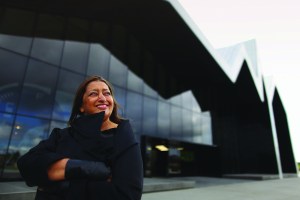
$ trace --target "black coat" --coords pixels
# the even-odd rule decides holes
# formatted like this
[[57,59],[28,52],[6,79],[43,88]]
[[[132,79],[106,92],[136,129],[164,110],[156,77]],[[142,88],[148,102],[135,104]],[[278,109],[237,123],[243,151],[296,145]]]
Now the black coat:
[[[78,199],[91,200],[95,199],[102,200],[141,200],[143,184],[143,168],[140,147],[132,131],[131,125],[128,120],[122,120],[112,135],[104,135],[99,131],[103,117],[103,113],[81,117],[74,122],[70,127],[62,129],[54,128],[48,139],[42,141],[19,159],[17,163],[20,172],[25,181],[28,186],[38,186],[36,199],[40,200],[49,199],[70,199],[74,200]],[[91,180],[83,179],[79,180],[51,181],[48,179],[47,170],[50,165],[56,161],[68,157],[66,158],[86,160],[103,161],[110,165],[112,170],[112,182],[100,180]]]

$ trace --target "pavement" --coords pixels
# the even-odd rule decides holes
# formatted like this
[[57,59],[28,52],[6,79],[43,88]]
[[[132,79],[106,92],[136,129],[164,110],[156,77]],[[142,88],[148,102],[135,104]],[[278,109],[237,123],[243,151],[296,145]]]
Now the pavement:
[[[300,200],[300,175],[286,176],[282,179],[276,176],[264,175],[234,175],[232,176],[226,176],[226,178],[198,177],[177,177],[161,178],[157,177],[149,178],[144,178],[144,188],[142,198],[142,200],[197,200],[201,199],[210,200],[288,200]],[[35,193],[35,187],[27,187],[24,182],[20,181],[15,182],[0,182],[0,200],[33,200]]]
[[181,179],[188,180],[192,179],[196,181],[195,187],[187,189],[165,191],[149,193],[144,193],[141,200],[198,200],[202,199],[209,200],[274,200],[300,200],[300,178],[297,176],[280,179],[267,178],[257,179],[247,179],[225,178],[192,177],[187,178],[187,177]]

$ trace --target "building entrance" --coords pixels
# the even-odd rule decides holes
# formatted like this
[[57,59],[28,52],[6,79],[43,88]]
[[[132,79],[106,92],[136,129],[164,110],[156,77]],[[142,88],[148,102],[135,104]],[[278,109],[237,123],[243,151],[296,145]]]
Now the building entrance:
[[179,141],[171,140],[149,136],[141,136],[141,144],[142,152],[144,163],[144,173],[145,177],[155,177],[178,176],[221,176],[221,170],[219,162],[219,151],[216,146],[212,146],[197,144],[190,143]]

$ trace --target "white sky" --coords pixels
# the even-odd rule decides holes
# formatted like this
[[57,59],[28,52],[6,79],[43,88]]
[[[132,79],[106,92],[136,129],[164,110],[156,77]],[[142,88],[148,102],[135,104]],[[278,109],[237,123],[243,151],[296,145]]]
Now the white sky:
[[264,76],[271,76],[278,90],[286,111],[288,119],[290,133],[296,161],[300,163],[300,124],[298,121],[300,118],[300,97],[299,93],[300,81],[300,0],[228,0],[224,1],[220,0],[178,0],[197,25],[206,38],[214,48],[226,47],[235,44],[252,39],[256,39],[257,50],[260,67]]

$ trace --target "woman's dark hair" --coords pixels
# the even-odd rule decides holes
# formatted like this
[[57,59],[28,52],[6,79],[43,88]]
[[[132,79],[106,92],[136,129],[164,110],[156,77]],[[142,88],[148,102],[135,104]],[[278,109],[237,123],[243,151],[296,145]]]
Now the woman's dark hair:
[[100,81],[105,83],[108,87],[111,93],[112,97],[114,101],[114,105],[112,113],[110,117],[110,120],[115,123],[119,123],[121,121],[122,117],[119,115],[118,110],[120,107],[120,106],[117,102],[114,96],[114,93],[112,85],[106,80],[103,77],[99,76],[91,76],[87,78],[79,85],[73,103],[71,114],[68,122],[69,127],[75,119],[79,116],[85,114],[80,111],[80,107],[82,106],[83,100],[83,96],[89,83],[93,82],[94,81]]

